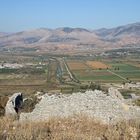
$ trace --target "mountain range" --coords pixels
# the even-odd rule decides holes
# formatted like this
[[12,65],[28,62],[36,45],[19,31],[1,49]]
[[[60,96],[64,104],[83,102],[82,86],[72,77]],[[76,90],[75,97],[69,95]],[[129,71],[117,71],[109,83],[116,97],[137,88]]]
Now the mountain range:
[[140,23],[138,22],[139,23],[135,23],[117,27],[115,28],[108,29],[104,28],[96,30],[90,30],[82,28],[72,28],[66,27],[54,29],[41,28],[33,30],[14,33],[8,33],[0,32],[0,51],[13,50],[18,50],[23,51],[27,50],[44,51],[56,51],[83,50],[92,49],[96,48],[99,49],[101,48],[106,49],[110,48],[111,50],[112,48],[129,47],[140,46]]

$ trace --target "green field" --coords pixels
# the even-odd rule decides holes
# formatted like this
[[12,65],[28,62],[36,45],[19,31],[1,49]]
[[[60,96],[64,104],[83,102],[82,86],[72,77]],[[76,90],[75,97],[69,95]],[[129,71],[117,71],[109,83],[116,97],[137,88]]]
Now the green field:
[[[70,68],[72,72],[78,80],[83,81],[90,81],[107,82],[122,82],[127,80],[136,81],[140,81],[140,68],[127,63],[122,61],[118,62],[119,61],[107,61],[109,62],[105,62],[105,64],[109,65],[111,67],[107,69],[93,70],[95,69],[89,68],[87,65],[87,69],[81,69],[80,66],[78,70],[78,66],[75,70],[73,67]],[[80,61],[83,63],[84,63],[84,61]],[[104,64],[104,60],[103,62]]]
[[[110,63],[111,67],[112,66],[111,70],[117,74],[124,77],[125,78],[129,79],[130,80],[136,81],[140,81],[140,68],[132,65],[130,64],[128,64],[124,62],[125,63]],[[119,67],[119,71],[118,69]]]
[[119,70],[126,71],[137,71],[138,70],[139,72],[140,68],[129,64],[123,63],[118,63],[112,62],[108,64],[112,66],[112,68],[110,69],[114,70],[114,69],[119,67]]
[[[120,59],[112,59],[114,60],[106,59],[92,59],[88,57],[82,59],[82,57],[78,58],[76,57],[74,58],[70,57],[64,58],[59,56],[55,57],[32,55],[25,55],[21,57],[23,59],[16,59],[18,58],[12,56],[8,57],[7,58],[5,54],[4,56],[0,56],[0,58],[1,62],[13,64],[14,63],[22,64],[25,66],[24,67],[17,69],[10,69],[8,68],[0,69],[0,94],[11,94],[15,92],[19,92],[19,91],[27,93],[27,94],[34,93],[37,91],[41,91],[58,90],[69,87],[75,89],[75,86],[77,89],[77,84],[79,87],[83,84],[91,82],[104,83],[118,83],[134,81],[134,82],[139,81],[140,81],[140,70],[139,63],[140,63],[138,59],[131,61],[132,60]],[[97,67],[99,64],[97,63],[95,69],[94,67],[95,63],[92,67],[86,63],[88,61],[98,61],[105,64],[109,66],[110,67],[104,68]],[[68,67],[69,71],[68,71],[66,67],[67,65]],[[72,76],[73,77],[70,76],[69,72],[70,72]],[[25,65],[29,63],[30,65]],[[20,58],[20,56],[17,57]],[[66,66],[65,63],[64,62],[66,62]]]
[[73,72],[77,79],[81,80],[82,82],[83,80],[90,81],[100,81],[104,82],[107,81],[105,82],[114,81],[121,81],[123,80],[118,77],[110,73],[106,70],[89,70],[91,71],[87,70],[88,71],[84,70],[86,71],[82,70],[84,71],[80,70],[76,70],[78,71],[73,71]]

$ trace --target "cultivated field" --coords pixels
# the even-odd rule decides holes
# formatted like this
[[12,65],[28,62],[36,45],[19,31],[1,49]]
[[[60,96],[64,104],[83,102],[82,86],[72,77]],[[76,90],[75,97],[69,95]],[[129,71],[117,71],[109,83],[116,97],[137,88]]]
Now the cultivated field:
[[116,81],[120,82],[123,80],[118,77],[105,70],[86,70],[80,71],[76,70],[78,71],[73,71],[73,72],[78,79],[82,81],[90,81],[105,82],[116,82]]
[[116,83],[116,82],[120,83],[132,81],[135,82],[140,81],[140,69],[139,65],[140,63],[139,59],[124,59],[116,58],[112,59],[106,58],[107,59],[99,58],[83,57],[65,56],[65,57],[57,55],[53,56],[54,55],[36,54],[13,54],[15,55],[8,54],[4,54],[6,55],[1,54],[0,56],[1,64],[8,63],[13,65],[13,63],[23,65],[23,67],[14,69],[8,68],[0,68],[0,88],[1,94],[7,94],[5,95],[11,94],[18,91],[25,92],[28,94],[35,93],[36,91],[61,90],[61,91],[66,88],[72,88],[69,90],[73,91],[73,89],[77,88],[77,84],[80,88],[80,84],[91,82],[106,83]]
[[131,64],[129,64],[125,62],[116,62],[118,63],[114,62],[112,62],[108,64],[111,65],[112,68],[111,69],[112,71],[121,76],[129,80],[134,81],[140,81],[140,68],[135,66]]
[[90,66],[94,69],[100,69],[98,68],[102,69],[105,69],[111,67],[102,62],[98,61],[87,61],[86,64]]
[[[3,61],[0,61],[0,66],[1,66],[0,71],[0,95],[7,95],[12,94],[16,92],[22,92],[28,94],[32,94],[39,90],[42,91],[46,91],[47,79],[47,72],[48,66],[47,61],[43,62],[40,61],[40,58],[30,55],[21,56],[22,59],[20,59],[20,56],[15,57],[15,55],[13,55],[13,58],[10,54],[9,56],[9,58],[7,54],[5,55],[0,56],[0,60],[3,58]],[[15,67],[15,68],[9,66],[15,66],[13,65],[15,64],[19,64],[23,66],[21,67]],[[8,68],[6,67],[2,68],[2,66],[6,66],[8,65],[9,67]]]
[[71,70],[85,70],[89,68],[81,61],[67,61],[67,63]]
[[[94,61],[90,61],[84,62],[86,61],[78,61],[72,60],[74,61],[70,60],[72,61],[67,61],[67,63],[70,69],[75,76],[75,77],[81,81],[90,81],[105,82],[122,81],[122,79],[121,79],[115,75],[111,74],[113,73],[108,72],[106,68],[110,67],[111,66],[106,67],[108,66],[102,62]],[[94,65],[94,68],[90,65],[89,64],[96,64],[96,69]],[[99,63],[101,65],[99,66],[98,66]],[[100,70],[99,67],[102,68]],[[87,62],[89,63],[87,65]],[[98,67],[98,70],[97,68]]]
[[135,66],[136,65],[129,64],[125,61],[107,60],[108,61],[103,60],[97,61],[82,61],[70,60],[72,61],[67,61],[67,63],[71,71],[75,76],[75,77],[81,81],[87,81],[104,82],[118,82],[133,81],[140,81],[140,68]]

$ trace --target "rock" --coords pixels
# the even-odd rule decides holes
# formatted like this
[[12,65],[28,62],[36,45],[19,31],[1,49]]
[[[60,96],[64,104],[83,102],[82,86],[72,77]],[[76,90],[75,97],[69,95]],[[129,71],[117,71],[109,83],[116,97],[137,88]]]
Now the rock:
[[24,99],[23,102],[22,109],[21,107],[21,112],[32,112],[35,107],[36,104],[38,103],[40,99],[38,99],[35,95],[34,97],[30,98],[32,97],[28,98],[30,97]]
[[105,94],[101,91],[97,90],[93,91],[89,90],[84,93],[78,92],[79,93],[74,93],[70,95],[58,95],[60,96],[54,95],[48,96],[48,94],[45,94],[41,101],[37,104],[36,105],[34,110],[30,113],[21,113],[20,116],[20,121],[29,120],[43,120],[47,119],[51,117],[65,117],[72,116],[78,114],[84,114],[86,115],[102,121],[105,123],[114,123],[114,122],[126,119],[126,120],[129,119],[140,118],[140,108],[135,106],[132,106],[125,104],[124,99],[122,99],[118,90],[111,88],[109,91],[108,95]]
[[6,105],[5,110],[5,115],[8,116],[16,116],[18,114],[18,110],[21,106],[23,101],[22,94],[23,93],[17,93],[13,94],[10,98],[9,96],[9,99]]
[[112,87],[108,89],[108,94],[111,96],[109,97],[115,98],[119,98],[117,99],[123,100],[124,99],[122,95],[118,90],[113,88],[114,87]]
[[135,94],[136,93],[131,93],[131,96],[133,100],[135,100],[139,98],[140,97]]

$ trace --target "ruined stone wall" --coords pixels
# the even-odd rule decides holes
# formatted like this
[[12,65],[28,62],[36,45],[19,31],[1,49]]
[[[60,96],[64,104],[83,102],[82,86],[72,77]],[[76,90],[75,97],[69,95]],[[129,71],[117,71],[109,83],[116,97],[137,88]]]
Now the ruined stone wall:
[[21,113],[20,118],[21,121],[28,120],[42,120],[46,119],[50,117],[58,116],[61,117],[65,117],[77,114],[84,114],[107,123],[111,123],[117,121],[125,119],[140,118],[140,108],[135,106],[127,105],[125,101],[119,92],[119,91],[113,88],[110,88],[108,94],[105,94],[101,91],[96,90],[94,91],[87,91],[84,93],[74,93],[71,95],[54,95],[48,96],[50,95],[46,94],[42,96],[42,100],[36,106],[32,113]]

